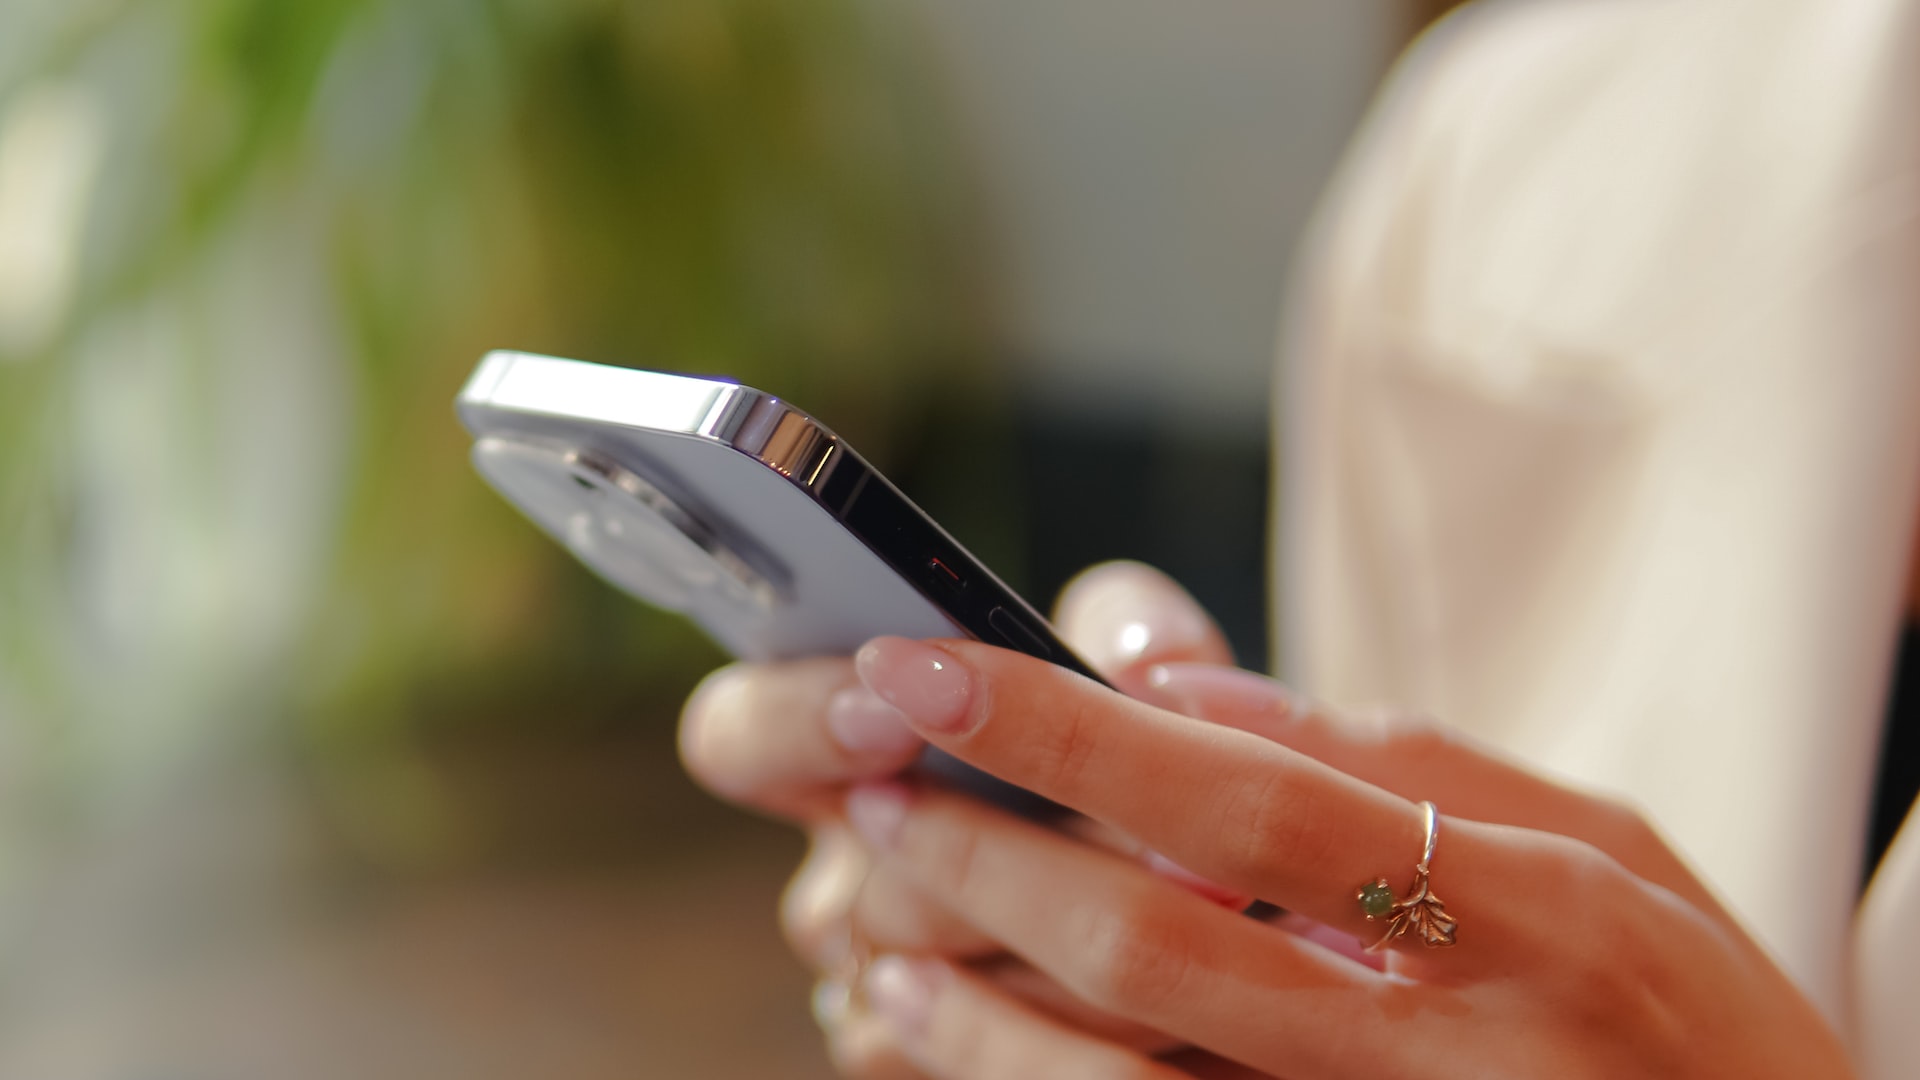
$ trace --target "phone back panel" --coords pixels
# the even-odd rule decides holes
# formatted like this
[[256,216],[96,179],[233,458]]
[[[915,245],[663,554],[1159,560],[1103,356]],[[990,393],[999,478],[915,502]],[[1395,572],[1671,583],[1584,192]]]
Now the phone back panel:
[[[1028,652],[1097,679],[1054,635],[1043,619],[824,427],[769,395],[727,382],[498,351],[483,360],[456,402],[460,419],[476,438],[475,464],[510,502],[612,584],[645,600],[662,602],[661,591],[621,570],[619,537],[580,524],[598,499],[647,500],[761,587],[760,592],[706,588],[680,589],[667,605],[681,609],[734,656],[753,661],[848,654],[874,636],[970,637]],[[1013,812],[1040,820],[1058,819],[1064,809],[929,748],[920,768]]]
[[[710,525],[721,539],[756,562],[784,593],[781,602],[766,610],[736,603],[715,592],[696,594],[687,614],[728,651],[741,659],[762,660],[849,653],[868,639],[886,634],[913,637],[968,636],[944,612],[858,540],[805,490],[752,455],[710,435],[651,426],[711,413],[724,394],[745,390],[728,384],[624,369],[594,417],[560,414],[569,404],[562,396],[516,393],[515,376],[521,385],[552,379],[557,362],[515,353],[505,378],[481,382],[482,392],[461,395],[459,416],[474,436],[509,436],[594,452],[642,475]],[[638,408],[623,410],[620,398],[656,397],[705,382],[707,394],[670,418]],[[531,518],[563,545],[574,547],[563,523],[529,512]]]

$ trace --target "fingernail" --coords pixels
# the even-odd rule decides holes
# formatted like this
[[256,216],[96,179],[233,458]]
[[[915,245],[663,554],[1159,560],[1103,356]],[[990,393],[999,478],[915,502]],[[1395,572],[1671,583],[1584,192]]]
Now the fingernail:
[[862,755],[902,754],[924,741],[908,725],[899,710],[863,686],[843,689],[829,699],[826,712],[826,722],[830,733],[843,748]]
[[1189,663],[1155,665],[1146,672],[1146,684],[1155,703],[1186,716],[1242,727],[1254,722],[1272,722],[1290,719],[1309,710],[1304,698],[1277,681],[1248,671],[1216,665]]
[[859,835],[875,848],[884,850],[892,847],[907,811],[910,794],[903,785],[896,783],[882,783],[858,786],[849,793],[845,806],[848,821]]
[[1070,586],[1063,598],[1058,623],[1061,632],[1079,648],[1084,659],[1103,672],[1118,671],[1148,655],[1171,657],[1210,654],[1218,647],[1218,634],[1196,602],[1173,582],[1156,571],[1133,564],[1116,564],[1096,568]]
[[901,1034],[917,1039],[925,1035],[931,1017],[934,997],[946,974],[944,967],[936,962],[924,960],[910,960],[894,954],[877,958],[865,973],[863,987],[868,1003]]
[[855,658],[856,670],[863,683],[875,694],[901,712],[913,725],[948,734],[958,734],[970,724],[971,679],[967,670],[950,654],[919,642],[892,637],[876,639],[861,648]]
[[846,1019],[852,1004],[851,989],[843,982],[829,978],[822,980],[815,985],[811,998],[811,1011],[818,1026],[829,1031],[837,1027]]

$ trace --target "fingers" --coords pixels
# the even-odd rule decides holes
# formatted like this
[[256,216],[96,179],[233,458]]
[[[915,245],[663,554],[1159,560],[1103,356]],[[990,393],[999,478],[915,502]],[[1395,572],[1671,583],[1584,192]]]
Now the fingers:
[[[686,767],[697,780],[726,799],[782,816],[809,817],[838,802],[837,788],[851,782],[893,774],[909,766],[923,744],[891,709],[862,690],[846,660],[825,658],[790,662],[732,665],[711,674],[690,697],[681,718],[680,747]],[[1140,672],[1152,664],[1192,660],[1223,663],[1231,659],[1223,637],[1190,596],[1162,574],[1136,563],[1111,563],[1085,572],[1066,588],[1060,604],[1063,634],[1100,669],[1115,674],[1125,669],[1138,685]]]
[[851,830],[837,825],[816,829],[809,854],[781,900],[781,924],[790,945],[809,966],[831,980],[850,970],[856,931],[860,939],[859,947],[869,952],[937,955],[968,963],[971,970],[1040,1013],[1101,1038],[1149,1054],[1179,1045],[1172,1039],[1132,1021],[1094,1009],[1030,966],[1006,956],[1002,946],[930,899],[925,891],[895,863],[874,861]]
[[1182,714],[1247,731],[1292,748],[1342,772],[1409,799],[1434,801],[1443,813],[1487,823],[1515,825],[1583,840],[1610,855],[1633,873],[1674,891],[1708,912],[1721,913],[1717,902],[1645,819],[1620,803],[1566,787],[1503,758],[1495,751],[1427,717],[1392,711],[1338,712],[1311,705],[1274,680],[1249,672],[1217,666],[1181,663],[1156,666],[1145,675],[1160,700]]
[[1264,1072],[1197,1050],[1187,1050],[1165,1056],[1160,1059],[1178,1069],[1181,1076],[1197,1080],[1275,1080]]
[[[1187,1044],[1127,1020],[1092,1009],[1055,982],[1025,964],[1009,959],[988,966],[966,965],[963,969],[1000,995],[1018,1003],[1035,1014],[1112,1045],[1146,1056],[1190,1054]],[[832,1056],[847,1075],[865,1078],[908,1073],[921,1076],[899,1052],[898,1042],[888,1023],[858,1003],[854,990],[830,975],[815,986],[812,1003],[815,1020],[828,1037]]]
[[873,963],[864,980],[865,995],[875,1012],[886,1021],[900,1050],[929,1076],[944,1080],[1003,1080],[1008,1077],[1045,1077],[1051,1080],[1178,1080],[1183,1074],[1136,1053],[1048,1019],[995,990],[981,980],[940,961],[888,955]]
[[1000,954],[1004,948],[964,921],[893,866],[877,862],[854,903],[852,923],[863,940],[874,951],[905,951],[942,955],[959,961]]
[[[1262,1070],[1300,1079],[1417,1074],[1460,1046],[1519,1063],[1570,1034],[1633,1030],[1654,1034],[1654,1057],[1676,1032],[1676,1003],[1708,1000],[1774,972],[1761,953],[1666,890],[1637,878],[1587,844],[1524,829],[1463,823],[1482,852],[1462,859],[1457,879],[1476,904],[1461,921],[1474,929],[1462,949],[1399,952],[1383,974],[1278,930],[1223,911],[1128,862],[952,794],[889,783],[854,790],[847,803],[848,818],[874,851],[1089,1004]],[[1487,1075],[1558,1075],[1550,1070],[1501,1067]],[[1503,1019],[1532,1014],[1542,1027]],[[1730,984],[1707,973],[1740,971]]]
[[[1425,836],[1421,815],[1409,801],[1263,738],[1191,720],[1135,701],[1045,662],[971,642],[919,643],[885,637],[862,647],[855,661],[860,677],[934,744],[979,768],[1110,824],[1210,881],[1259,897],[1359,937],[1378,936],[1353,899],[1356,887],[1384,874],[1403,875],[1418,859]],[[1452,866],[1464,853],[1461,830],[1454,829],[1442,857]]]
[[811,849],[780,901],[780,925],[791,947],[814,971],[831,975],[845,970],[858,936],[858,947],[871,951],[895,951],[937,954],[963,959],[995,955],[1003,949],[943,906],[933,901],[896,867],[874,863],[857,837],[847,828],[837,823],[814,828]]
[[1174,1038],[1134,1020],[1094,1008],[1049,976],[1021,960],[1007,955],[992,962],[968,964],[967,970],[991,984],[998,991],[1042,1015],[1107,1042],[1150,1056],[1157,1056],[1187,1046],[1184,1040]]
[[[1004,947],[928,898],[928,894],[896,864],[874,861],[850,829],[837,825],[816,828],[810,852],[783,897],[780,907],[782,930],[799,957],[826,978],[814,1004],[823,1026],[830,1026],[822,1004],[838,1002],[832,1010],[833,1024],[854,1021],[843,1007],[846,988],[835,981],[852,968],[855,933],[864,952],[936,955],[961,962],[1002,991],[1046,1016],[1107,1041],[1152,1055],[1182,1044],[1140,1024],[1093,1008],[1047,977],[1005,954]],[[867,1060],[870,1033],[852,1032],[842,1040],[849,1056]]]
[[852,956],[851,921],[848,916],[872,865],[863,846],[846,828],[834,826],[813,829],[808,853],[779,900],[779,920],[784,936],[795,953],[817,973],[832,974],[842,970]]
[[926,1080],[926,1076],[903,1055],[891,1026],[882,1018],[857,1003],[854,988],[833,979],[825,979],[816,985],[812,998],[812,1013],[825,1038],[828,1055],[838,1072],[851,1080]]
[[1232,664],[1233,656],[1223,634],[1196,600],[1168,576],[1142,563],[1121,561],[1101,564],[1084,571],[1067,584],[1055,606],[1055,626],[1062,639],[1103,676],[1124,681],[1128,674],[1154,664],[1181,662]]
[[684,765],[695,779],[725,799],[783,816],[808,818],[838,804],[838,787],[853,781],[891,775],[907,767],[921,750],[922,740],[901,724],[898,713],[861,688],[846,659],[822,658],[790,662],[730,665],[711,674],[690,697],[683,710],[678,740]]
[[1235,1058],[1297,1076],[1318,1076],[1330,1030],[1355,1043],[1373,1039],[1384,1009],[1380,994],[1396,991],[1378,973],[1290,935],[1210,904],[1126,861],[952,794],[885,784],[856,790],[848,802],[849,819],[871,846],[991,937],[1002,942],[1089,1005]]
[[[1234,657],[1225,636],[1203,607],[1171,577],[1145,564],[1128,560],[1099,564],[1080,573],[1066,585],[1055,605],[1055,626],[1064,641],[1114,686],[1130,696],[1161,704],[1147,676],[1167,664],[1232,665]],[[1224,904],[1243,908],[1249,900],[1162,859],[1163,869],[1171,876]]]

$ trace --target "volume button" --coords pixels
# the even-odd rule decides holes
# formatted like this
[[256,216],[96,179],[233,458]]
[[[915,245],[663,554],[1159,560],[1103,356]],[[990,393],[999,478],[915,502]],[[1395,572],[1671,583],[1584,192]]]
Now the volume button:
[[997,606],[990,611],[988,617],[989,626],[1011,647],[1029,655],[1044,659],[1051,659],[1053,651],[1046,641],[1006,608]]

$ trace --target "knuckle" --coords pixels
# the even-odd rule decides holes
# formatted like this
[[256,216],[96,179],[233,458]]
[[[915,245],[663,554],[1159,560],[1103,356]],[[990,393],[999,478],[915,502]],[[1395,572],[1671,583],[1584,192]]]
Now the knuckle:
[[[1652,941],[1631,918],[1606,918],[1568,973],[1578,980],[1568,1019],[1590,1032],[1636,1031],[1636,1055],[1644,1059],[1671,1057],[1699,1032],[1683,1021],[1675,1003],[1680,980],[1669,955]],[[1684,1070],[1659,1075],[1683,1075]]]
[[1395,711],[1384,716],[1381,721],[1382,739],[1392,754],[1406,765],[1416,767],[1437,765],[1450,760],[1459,752],[1461,741],[1452,729],[1427,713]]
[[1666,850],[1666,845],[1646,815],[1633,803],[1617,797],[1600,797],[1593,800],[1596,838],[1602,847],[1619,858],[1646,857]]
[[1583,840],[1554,836],[1551,858],[1545,860],[1543,885],[1549,890],[1555,903],[1569,905],[1565,910],[1586,912],[1600,905],[1610,909],[1618,902],[1628,876],[1618,862],[1601,848]]
[[1092,1005],[1131,1018],[1159,1016],[1182,995],[1196,961],[1191,928],[1166,905],[1145,892],[1120,903],[1086,911],[1076,920],[1076,955],[1082,958],[1076,991]]
[[1228,795],[1221,820],[1246,823],[1244,827],[1224,830],[1222,837],[1223,869],[1226,882],[1245,886],[1270,878],[1276,865],[1295,866],[1305,873],[1327,861],[1334,830],[1315,827],[1314,796],[1310,786],[1298,783],[1291,770],[1269,766],[1258,775],[1244,777],[1227,785]]
[[1586,989],[1581,996],[1587,1007],[1613,1017],[1654,1000],[1668,980],[1664,962],[1648,928],[1649,898],[1642,883],[1607,852],[1580,840],[1563,840],[1543,883],[1547,907],[1562,914],[1552,926],[1538,928],[1551,939],[1541,945],[1561,952],[1567,961],[1565,971]]
[[1040,785],[1062,793],[1080,790],[1097,745],[1099,725],[1093,705],[1076,698],[1052,714],[1049,722],[1034,725],[1035,737],[1028,752]]

